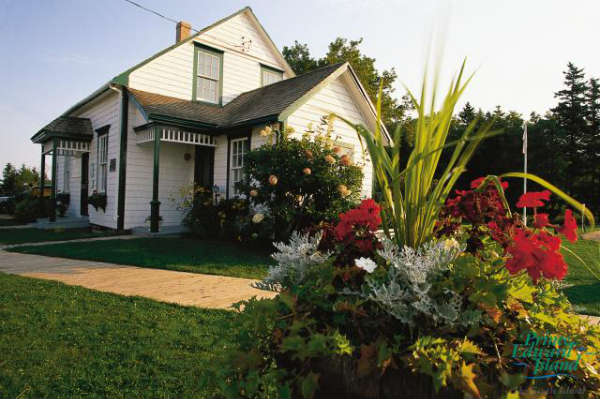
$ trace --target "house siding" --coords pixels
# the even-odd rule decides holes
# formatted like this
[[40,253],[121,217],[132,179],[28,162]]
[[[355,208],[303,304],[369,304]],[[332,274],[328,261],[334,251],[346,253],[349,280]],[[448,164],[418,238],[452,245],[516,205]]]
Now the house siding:
[[[257,30],[248,16],[244,12],[198,36],[194,41],[214,48],[223,51],[223,78],[222,103],[226,104],[243,92],[249,91],[260,87],[261,81],[261,75],[260,62],[283,70],[283,66]],[[129,75],[129,87],[140,90],[188,100],[192,100],[194,53],[194,43],[191,41],[178,46],[135,70]],[[242,37],[252,41],[250,48],[241,52]],[[284,78],[290,77],[284,74]]]
[[[150,215],[150,202],[152,198],[153,166],[154,156],[152,143],[146,143],[138,144],[136,134],[133,128],[147,122],[136,107],[130,103],[129,108],[130,120],[128,134],[126,190],[124,228],[129,229],[146,226],[146,220]],[[162,226],[175,226],[180,225],[185,215],[184,211],[177,209],[177,201],[181,199],[180,190],[184,187],[193,183],[194,173],[194,146],[176,143],[161,142],[159,160],[159,188],[160,214],[163,220]],[[184,157],[186,153],[192,154],[192,159],[186,161]]]
[[[106,195],[107,193],[107,204],[105,212],[101,209],[96,210],[92,205],[88,209],[90,223],[110,228],[116,229],[117,217],[118,162],[119,156],[120,116],[120,95],[114,91],[110,91],[71,115],[90,119],[94,130],[110,124],[108,134],[108,168]],[[73,156],[71,160],[70,203],[68,214],[77,217],[80,213],[80,198],[81,158]],[[97,134],[95,133],[90,145],[89,166],[89,195],[99,187],[98,178],[99,178],[97,156]],[[64,174],[64,161],[58,163],[60,166],[57,171],[57,188],[62,190],[62,182]],[[110,159],[116,159],[117,170],[110,172]],[[94,177],[92,180],[92,172]]]
[[[287,122],[295,131],[294,135],[298,137],[311,125],[315,128],[320,124],[321,117],[333,112],[353,122],[369,126],[368,120],[356,105],[356,99],[349,89],[346,76],[342,75],[321,89],[304,104],[289,116]],[[372,179],[373,169],[369,158],[363,152],[356,131],[340,120],[334,120],[334,133],[338,141],[353,146],[354,162],[363,166],[363,183],[361,193],[361,197],[370,197],[372,192]]]

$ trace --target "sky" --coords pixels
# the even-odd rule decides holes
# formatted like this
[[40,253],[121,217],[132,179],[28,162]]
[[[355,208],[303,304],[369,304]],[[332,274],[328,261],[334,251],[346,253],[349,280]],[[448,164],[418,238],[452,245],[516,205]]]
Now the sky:
[[[599,29],[600,1],[596,0],[425,0],[415,1],[393,0],[221,0],[217,1],[193,0],[135,0],[176,20],[186,20],[198,29],[249,5],[279,48],[295,42],[307,43],[313,56],[320,57],[326,53],[328,44],[338,36],[351,39],[364,38],[362,51],[375,59],[378,70],[395,68],[398,76],[397,97],[404,93],[403,84],[414,90],[420,86],[429,48],[443,49],[432,52],[441,60],[441,78],[450,78],[456,71],[462,59],[467,57],[468,69],[477,72],[463,99],[484,110],[492,110],[496,105],[528,115],[533,111],[543,113],[555,104],[554,93],[562,87],[562,72],[570,60],[585,70],[587,77],[600,77],[600,55],[596,45]],[[175,39],[175,24],[128,4],[123,0],[0,0],[0,168],[7,162],[39,166],[40,148],[30,142],[30,137],[46,124],[116,75],[173,43]]]

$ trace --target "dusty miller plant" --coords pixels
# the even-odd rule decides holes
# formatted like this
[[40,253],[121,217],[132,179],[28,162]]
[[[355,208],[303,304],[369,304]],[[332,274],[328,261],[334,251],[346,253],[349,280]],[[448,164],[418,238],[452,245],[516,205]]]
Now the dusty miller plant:
[[450,270],[452,263],[465,249],[455,242],[428,242],[416,249],[406,246],[400,250],[395,242],[385,238],[382,242],[384,248],[377,252],[388,265],[387,273],[383,279],[371,278],[365,279],[362,292],[356,293],[347,292],[355,295],[359,295],[376,303],[385,311],[395,318],[411,327],[416,326],[424,318],[437,326],[467,326],[477,322],[479,311],[466,311],[462,309],[463,301],[461,295],[449,288],[445,288],[435,293],[433,289],[435,282],[440,281],[445,273]]
[[294,231],[290,238],[289,243],[279,242],[273,244],[278,251],[271,256],[277,261],[277,265],[271,267],[266,278],[262,281],[254,284],[256,288],[275,291],[279,291],[283,288],[288,288],[300,284],[305,278],[311,267],[326,262],[331,255],[330,253],[323,253],[317,249],[322,237],[322,232],[315,235],[304,234]]

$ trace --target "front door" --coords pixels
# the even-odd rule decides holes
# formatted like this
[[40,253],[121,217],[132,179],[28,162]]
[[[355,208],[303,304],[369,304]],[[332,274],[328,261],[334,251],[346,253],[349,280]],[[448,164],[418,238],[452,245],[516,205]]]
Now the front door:
[[212,147],[196,146],[195,155],[195,160],[194,181],[195,185],[212,189],[214,178],[213,180],[214,172],[214,148]]
[[89,153],[83,153],[81,160],[81,183],[80,206],[80,214],[83,216],[88,216],[88,183],[89,161]]

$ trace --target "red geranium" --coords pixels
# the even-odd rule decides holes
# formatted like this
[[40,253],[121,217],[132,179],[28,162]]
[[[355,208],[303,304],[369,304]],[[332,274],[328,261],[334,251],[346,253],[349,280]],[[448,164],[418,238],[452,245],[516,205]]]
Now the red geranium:
[[539,214],[535,214],[534,218],[535,220],[534,224],[536,228],[540,229],[545,227],[549,225],[550,224],[549,219],[549,215],[546,213],[537,213]]
[[535,283],[542,275],[546,278],[562,280],[565,276],[567,272],[567,265],[559,251],[561,242],[560,238],[552,235],[544,231],[537,233],[527,230],[521,229],[516,229],[513,239],[513,244],[507,248],[507,252],[512,257],[507,261],[506,266],[510,273],[514,274],[522,270],[526,270]]
[[574,219],[571,209],[566,209],[565,213],[563,226],[557,229],[558,232],[562,234],[571,242],[576,242],[578,238],[577,235],[577,224],[575,218]]
[[548,201],[550,198],[550,191],[546,190],[539,192],[528,192],[521,195],[516,205],[516,206],[520,208],[529,207],[535,208],[539,207],[544,206],[543,200]]
[[367,199],[362,201],[359,207],[350,210],[339,215],[339,222],[334,229],[335,239],[340,242],[350,245],[354,245],[360,252],[365,253],[372,251],[375,237],[375,233],[381,224],[382,220],[380,214],[381,208],[373,199]]

